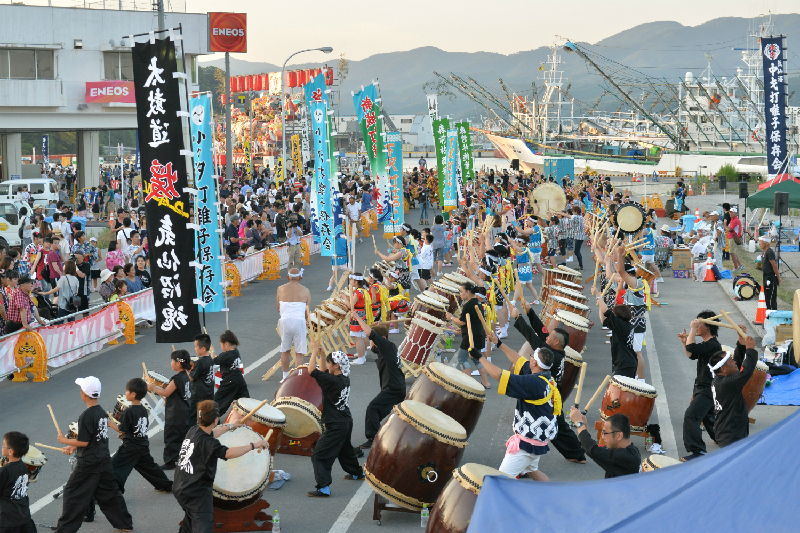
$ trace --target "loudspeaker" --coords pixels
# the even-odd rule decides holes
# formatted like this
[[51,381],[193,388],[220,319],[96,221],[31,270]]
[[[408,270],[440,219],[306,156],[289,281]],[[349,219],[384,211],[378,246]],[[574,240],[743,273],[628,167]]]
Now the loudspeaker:
[[739,182],[739,197],[740,199],[747,198],[749,197],[748,184],[745,182]]
[[511,168],[514,170],[519,170],[519,159],[512,159],[511,164]]
[[789,192],[774,192],[774,216],[787,216],[788,214]]
[[718,176],[720,190],[726,190],[727,186],[727,176],[723,175],[719,175],[721,176]]

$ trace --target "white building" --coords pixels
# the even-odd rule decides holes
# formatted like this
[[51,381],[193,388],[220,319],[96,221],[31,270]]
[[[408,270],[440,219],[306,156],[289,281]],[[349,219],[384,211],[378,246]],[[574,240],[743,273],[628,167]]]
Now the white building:
[[[389,115],[389,117],[394,124],[403,134],[403,151],[410,151],[417,150],[417,147],[423,149],[427,147],[432,147],[435,143],[431,126],[429,116],[425,114],[412,114],[407,115]],[[346,131],[348,123],[356,120],[356,115],[350,116],[339,116],[335,124],[338,131]]]
[[[13,5],[0,5],[0,156],[2,160],[2,180],[21,174],[21,132],[78,131],[78,168],[79,188],[99,184],[99,131],[137,128],[135,103],[115,101],[93,102],[86,83],[113,81],[132,81],[131,41],[128,36],[157,30],[157,20],[153,11],[129,11]],[[176,28],[182,24],[184,48],[189,75],[190,90],[199,90],[197,74],[197,56],[207,53],[207,14],[166,13],[166,28]]]

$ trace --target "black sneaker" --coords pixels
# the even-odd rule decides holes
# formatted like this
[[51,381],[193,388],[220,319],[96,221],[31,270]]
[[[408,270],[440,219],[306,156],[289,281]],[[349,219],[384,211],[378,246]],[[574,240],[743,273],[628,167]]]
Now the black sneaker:
[[326,498],[330,496],[330,495],[317,490],[313,491],[309,491],[307,494],[308,497],[321,497]]
[[363,473],[359,475],[347,474],[344,475],[343,479],[348,480],[356,480],[356,481],[365,479],[365,475]]
[[173,470],[176,468],[176,464],[175,462],[172,462],[168,463],[162,464],[160,468],[163,470]]
[[355,456],[358,458],[364,457],[365,453],[364,452],[360,447],[356,446],[354,449]]
[[87,509],[83,522],[87,523],[94,522],[95,516],[95,510],[96,509],[92,508],[88,510]]
[[372,445],[373,441],[372,439],[366,441],[359,446],[359,448],[364,449],[370,449]]
[[694,452],[689,455],[680,458],[681,463],[682,462],[687,462],[701,457],[706,454],[701,452],[700,453],[696,452]]

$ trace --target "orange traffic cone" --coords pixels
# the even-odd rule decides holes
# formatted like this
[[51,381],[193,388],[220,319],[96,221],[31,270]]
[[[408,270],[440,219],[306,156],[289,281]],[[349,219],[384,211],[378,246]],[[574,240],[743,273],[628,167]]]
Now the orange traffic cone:
[[694,195],[693,190],[691,184],[688,184],[688,191],[687,195],[689,196],[693,196]]
[[706,265],[706,271],[705,275],[704,282],[712,282],[716,281],[712,268],[713,264],[711,257],[711,253],[709,253],[707,258]]
[[760,292],[757,308],[756,318],[755,319],[754,324],[761,325],[765,323],[767,309],[766,304],[765,296],[763,287],[762,285]]
[[701,222],[700,214],[699,212],[699,208],[696,207],[695,218],[695,224],[697,224]]

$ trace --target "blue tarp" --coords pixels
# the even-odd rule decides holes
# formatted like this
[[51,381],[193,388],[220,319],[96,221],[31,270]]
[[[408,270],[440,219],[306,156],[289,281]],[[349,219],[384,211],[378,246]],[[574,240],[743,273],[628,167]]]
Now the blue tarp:
[[773,376],[771,386],[765,388],[763,395],[764,403],[768,405],[800,405],[800,371],[796,370],[790,374],[778,376]]
[[800,432],[800,409],[782,421],[730,446],[690,462],[651,472],[603,480],[570,483],[560,482],[545,483],[515,480],[497,476],[486,476],[472,516],[468,533],[545,531],[549,533],[587,533],[600,532],[629,533],[723,532],[762,531],[777,533],[800,531],[800,513],[792,498],[800,486],[800,456],[797,452],[797,436]]

